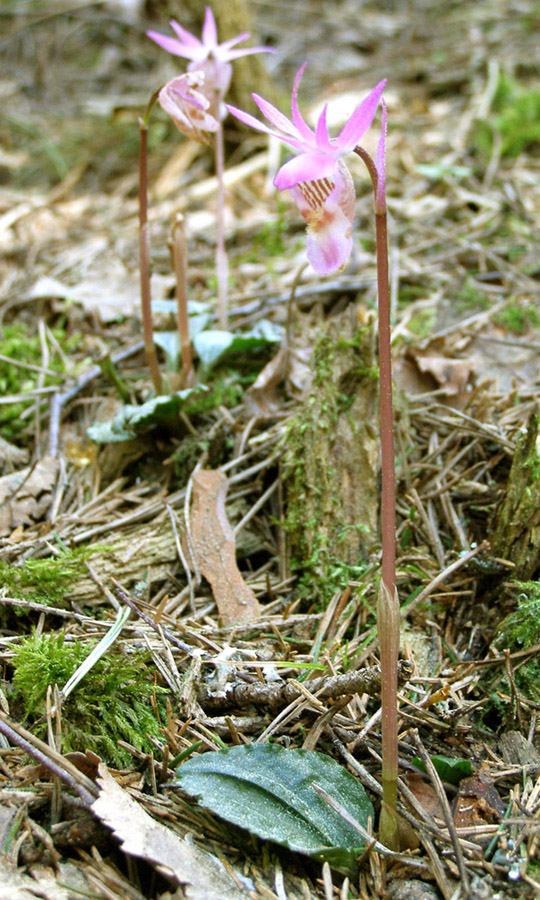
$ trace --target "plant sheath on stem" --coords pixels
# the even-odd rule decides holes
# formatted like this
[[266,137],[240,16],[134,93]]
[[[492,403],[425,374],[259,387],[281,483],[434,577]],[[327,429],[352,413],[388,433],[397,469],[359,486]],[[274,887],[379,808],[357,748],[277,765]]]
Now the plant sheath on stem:
[[147,146],[148,124],[148,115],[156,95],[154,94],[148,106],[144,117],[139,118],[139,244],[140,270],[141,309],[145,355],[156,393],[162,393],[162,382],[153,335],[150,282],[150,246],[148,222],[148,168],[147,163],[148,153]]
[[181,353],[183,386],[189,386],[193,378],[193,371],[187,299],[187,245],[183,215],[177,214],[172,231],[172,255],[176,281],[177,313],[177,320]]

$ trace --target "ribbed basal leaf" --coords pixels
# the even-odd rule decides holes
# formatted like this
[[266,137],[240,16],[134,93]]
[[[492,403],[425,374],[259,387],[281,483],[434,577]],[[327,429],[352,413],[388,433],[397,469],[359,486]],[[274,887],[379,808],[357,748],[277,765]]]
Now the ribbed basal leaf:
[[315,790],[314,785],[320,786],[365,828],[369,817],[373,818],[373,807],[361,784],[345,769],[329,757],[314,751],[286,750],[276,745],[253,744],[222,751],[208,752],[188,760],[178,768],[175,784],[188,794],[199,798],[201,804],[225,819],[265,839],[271,840],[293,850],[328,862],[344,872],[351,869],[363,843],[361,836],[334,811]]
[[274,344],[279,343],[282,339],[282,330],[267,320],[261,320],[251,331],[238,334],[217,329],[202,331],[195,335],[193,339],[194,346],[204,368],[208,369],[216,363],[242,356],[246,353],[257,351]]
[[128,404],[122,406],[111,420],[90,426],[87,430],[87,434],[90,440],[100,444],[113,443],[130,440],[149,432],[152,428],[174,426],[178,421],[179,414],[188,399],[207,389],[203,384],[198,386],[179,391],[171,395],[161,395],[153,398],[139,406]]

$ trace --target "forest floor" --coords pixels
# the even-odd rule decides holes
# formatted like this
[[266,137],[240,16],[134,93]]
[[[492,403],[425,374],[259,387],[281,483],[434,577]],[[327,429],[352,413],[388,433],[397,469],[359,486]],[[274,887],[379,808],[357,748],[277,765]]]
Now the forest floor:
[[[182,395],[174,330],[175,286],[168,243],[175,217],[182,212],[188,234],[192,326],[208,330],[215,318],[215,184],[211,149],[183,138],[159,110],[150,123],[150,220],[156,341],[167,390],[156,404],[143,350],[139,302],[137,122],[153,90],[184,67],[145,37],[148,26],[167,33],[167,14],[151,18],[105,2],[9,0],[0,8],[3,116],[0,132],[0,647],[4,675],[0,693],[0,881],[2,897],[299,900],[303,898],[528,898],[540,891],[539,827],[540,805],[540,583],[540,481],[538,400],[540,391],[540,87],[540,5],[529,0],[466,2],[253,1],[254,40],[278,51],[264,57],[274,102],[288,115],[293,76],[306,59],[299,103],[312,122],[326,100],[333,129],[383,77],[388,110],[387,179],[395,396],[398,580],[402,614],[400,717],[402,852],[362,846],[359,866],[323,865],[255,823],[248,799],[235,818],[217,793],[204,810],[171,785],[183,760],[230,747],[269,746],[320,752],[356,777],[375,806],[366,830],[376,834],[380,787],[380,726],[375,609],[380,558],[378,531],[378,451],[374,341],[377,299],[372,206],[368,179],[357,158],[350,163],[358,195],[353,253],[343,272],[321,280],[306,266],[304,225],[293,203],[271,187],[279,152],[265,137],[226,119],[230,331],[242,336],[211,365],[197,360],[195,388]],[[418,758],[425,752],[437,765],[425,774]],[[201,24],[174,16],[197,34]],[[377,141],[377,123],[367,138],[370,151]],[[97,645],[86,671],[78,668]]]

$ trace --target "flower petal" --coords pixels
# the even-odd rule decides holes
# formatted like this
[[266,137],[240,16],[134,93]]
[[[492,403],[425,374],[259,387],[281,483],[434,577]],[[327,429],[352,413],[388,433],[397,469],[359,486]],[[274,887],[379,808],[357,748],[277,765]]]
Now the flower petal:
[[343,162],[339,161],[335,173],[335,188],[319,207],[312,207],[306,199],[300,187],[293,187],[291,194],[307,223],[307,256],[313,268],[318,274],[326,275],[342,267],[348,259],[352,245],[352,228],[355,201],[352,177]]
[[154,41],[164,49],[172,54],[193,60],[200,58],[200,52],[197,48],[193,48],[183,44],[182,42],[174,38],[163,35],[153,31],[148,31],[147,35]]
[[205,18],[202,31],[202,42],[207,49],[214,49],[217,45],[217,30],[215,20],[211,9],[208,5],[206,8]]
[[315,151],[302,153],[286,162],[278,171],[274,179],[274,185],[280,190],[289,189],[301,182],[310,182],[333,176],[336,168],[336,159],[326,154]]
[[291,121],[273,105],[257,94],[253,93],[253,98],[263,115],[276,127],[285,134],[299,138],[297,130]]
[[250,114],[229,104],[225,104],[227,110],[242,122],[250,127],[263,132],[267,134],[281,138],[281,136]]
[[336,146],[331,144],[328,133],[327,122],[327,114],[328,104],[325,104],[317,122],[316,131],[316,144],[319,149],[329,153],[336,153],[336,156],[339,155],[336,151]]
[[259,47],[248,48],[242,49],[228,50],[226,54],[226,59],[231,60],[239,58],[244,56],[251,55],[257,53],[266,52],[275,53],[276,49],[275,48],[259,46]]
[[314,134],[305,121],[299,111],[297,101],[297,95],[301,78],[307,63],[304,63],[296,75],[292,93],[292,112],[293,122],[300,135],[307,141],[313,142],[314,138]]
[[374,89],[356,108],[343,128],[335,142],[342,152],[348,152],[353,149],[370,125],[375,114],[379,100],[387,80],[382,80]]
[[239,35],[224,42],[219,45],[220,50],[226,52],[236,45],[236,44],[245,40],[250,37],[250,32],[244,32]]
[[169,23],[171,27],[175,32],[180,41],[188,46],[201,49],[203,46],[200,40],[185,29],[175,20],[171,19]]
[[208,143],[209,139],[208,133],[217,131],[218,122],[209,110],[211,102],[197,89],[202,87],[204,82],[204,76],[202,72],[195,73],[184,73],[166,84],[159,92],[158,101],[162,107],[172,118],[177,128],[183,133],[193,139]]

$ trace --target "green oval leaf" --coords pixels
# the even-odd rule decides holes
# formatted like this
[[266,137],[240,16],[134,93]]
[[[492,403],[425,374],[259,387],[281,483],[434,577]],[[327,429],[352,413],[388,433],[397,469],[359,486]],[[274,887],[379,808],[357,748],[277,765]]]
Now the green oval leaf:
[[282,340],[283,332],[279,327],[266,320],[261,320],[252,330],[240,334],[214,329],[200,332],[194,336],[193,341],[194,346],[204,368],[208,369],[217,363],[251,352],[258,351],[265,347],[278,343]]
[[373,818],[373,807],[361,784],[344,768],[329,757],[316,751],[286,750],[276,745],[252,744],[222,751],[208,752],[188,760],[178,768],[174,784],[190,795],[199,798],[201,804],[228,821],[242,827],[264,839],[271,840],[290,849],[328,862],[341,871],[350,872],[363,844],[361,836],[330,807],[316,791],[314,785],[319,785],[365,828],[369,817]]
[[133,439],[150,431],[154,428],[174,425],[178,420],[178,415],[188,399],[192,397],[198,392],[208,390],[203,384],[195,387],[182,390],[170,395],[160,395],[151,399],[139,406],[128,404],[122,406],[111,420],[90,426],[87,430],[87,434],[90,440],[100,444],[120,442]]
[[[431,760],[435,768],[441,779],[449,784],[457,785],[462,779],[472,775],[472,766],[470,760],[450,758],[442,755],[433,755]],[[415,757],[412,761],[413,764],[423,771],[426,772],[426,766],[420,757]]]

